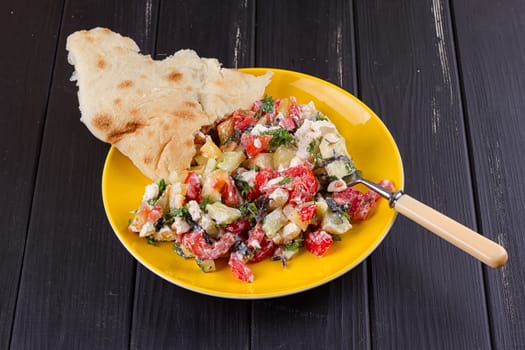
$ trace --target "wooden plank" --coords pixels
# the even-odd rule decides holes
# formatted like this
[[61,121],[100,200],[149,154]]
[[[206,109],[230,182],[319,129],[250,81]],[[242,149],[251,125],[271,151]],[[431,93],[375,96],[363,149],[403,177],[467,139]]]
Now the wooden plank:
[[[376,1],[357,1],[356,8],[360,91],[363,100],[381,116],[397,141],[404,162],[406,181],[406,192],[471,227],[476,227],[469,165],[448,3],[440,0],[390,2]],[[391,233],[371,259],[371,324],[373,348],[459,349],[468,348],[482,349],[490,347],[483,281],[480,264],[467,255],[405,219],[399,218]]]
[[[356,92],[354,43],[352,2],[346,1],[291,2],[266,1],[257,3],[257,33],[256,62],[258,66],[274,67],[294,70],[314,75],[326,79],[351,91]],[[368,321],[367,276],[366,263],[363,263],[350,273],[326,285],[304,293],[283,298],[253,302],[252,349],[282,348],[327,349],[370,348]]]
[[525,221],[523,210],[525,206],[524,181],[525,166],[522,153],[525,148],[525,124],[523,117],[525,110],[523,95],[525,88],[525,45],[523,40],[525,3],[521,1],[508,1],[500,3],[491,1],[453,1],[453,8],[459,53],[460,70],[463,80],[464,98],[473,164],[473,171],[476,177],[476,192],[479,203],[478,212],[483,233],[507,247],[510,262],[501,270],[485,269],[493,347],[497,349],[514,349],[525,348],[525,238],[523,232]]
[[[219,349],[223,348],[248,349],[250,339],[250,303],[207,297],[169,284],[142,267],[137,270],[137,277],[131,339],[131,349],[177,348],[200,349]],[[201,56],[218,58],[226,67],[249,66],[252,58],[253,2],[233,0],[217,2],[201,1],[183,1],[163,2],[160,14],[159,33],[157,45],[157,57],[162,58],[172,54],[178,49],[192,48]]]
[[102,168],[108,147],[95,139],[80,122],[75,84],[69,81],[73,69],[67,62],[65,43],[66,36],[75,30],[102,25],[126,34],[136,31],[150,34],[138,38],[145,52],[151,49],[157,7],[155,2],[147,1],[131,4],[126,1],[109,2],[105,1],[69,1],[66,5],[59,40],[58,52],[49,103],[28,236],[11,344],[12,348],[24,348],[105,349],[126,348],[129,341],[130,312],[132,305],[134,262],[115,237],[104,214],[100,189]]
[[56,35],[58,31],[63,2],[44,1],[1,1],[0,6],[0,21],[7,30],[0,31],[0,41],[4,48],[0,60],[0,103],[2,107],[2,116],[0,120],[0,191],[3,203],[0,224],[3,242],[0,246],[0,278],[2,285],[0,292],[0,348],[4,349],[8,348],[14,314],[19,281],[35,177],[42,132],[42,125],[45,114],[56,46]]

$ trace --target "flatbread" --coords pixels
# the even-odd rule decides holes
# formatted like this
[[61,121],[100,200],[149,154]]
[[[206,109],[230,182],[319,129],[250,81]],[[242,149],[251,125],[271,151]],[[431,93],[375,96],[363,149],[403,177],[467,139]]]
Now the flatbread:
[[76,68],[71,79],[77,81],[81,120],[98,139],[113,145],[129,158],[144,175],[155,181],[163,178],[170,181],[177,181],[188,168],[195,153],[194,134],[204,126],[212,124],[239,109],[248,109],[253,102],[261,97],[272,73],[257,77],[234,70],[222,68],[216,59],[200,58],[193,50],[181,50],[161,61],[153,60],[150,56],[139,54],[139,48],[133,40],[105,28],[95,28],[72,33],[67,40],[68,60]]

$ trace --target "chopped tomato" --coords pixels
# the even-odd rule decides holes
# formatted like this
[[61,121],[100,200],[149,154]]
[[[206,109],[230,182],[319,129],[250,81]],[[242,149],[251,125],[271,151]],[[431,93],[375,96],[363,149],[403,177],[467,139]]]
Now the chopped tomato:
[[279,126],[283,127],[289,131],[291,131],[297,128],[298,127],[294,119],[290,117],[285,117],[284,119],[279,122]]
[[245,263],[241,254],[237,252],[231,252],[228,264],[230,268],[233,275],[242,281],[250,283],[253,282],[254,278],[253,272],[251,270]]
[[292,177],[291,188],[289,199],[289,203],[294,205],[298,205],[311,200],[318,190],[318,183],[316,178],[309,166],[308,167],[307,163],[294,167],[289,168],[284,171],[282,175]]
[[317,230],[317,231],[306,233],[304,243],[306,249],[311,253],[319,257],[323,256],[333,243],[333,239],[331,235],[326,232],[322,230]]
[[242,234],[243,233],[249,230],[251,226],[249,221],[247,218],[243,218],[226,225],[225,229],[230,232],[231,232],[236,235]]
[[269,144],[272,138],[272,135],[261,135],[259,136],[248,133],[244,133],[241,137],[241,144],[245,149],[248,156],[252,157],[262,152],[267,152],[269,149]]
[[235,237],[231,232],[227,232],[217,241],[211,244],[206,241],[204,237],[204,231],[199,231],[185,234],[182,239],[182,244],[194,254],[197,258],[204,259],[216,259],[227,253],[235,242]]
[[271,168],[263,168],[256,174],[255,181],[255,188],[259,194],[262,187],[267,184],[269,180],[273,179],[279,176],[279,173],[275,170]]
[[241,198],[238,192],[234,182],[231,176],[229,176],[228,180],[223,186],[221,191],[222,201],[222,202],[228,206],[234,207],[240,205],[241,203]]
[[302,221],[307,222],[311,222],[312,219],[315,212],[316,212],[317,206],[316,204],[307,204],[309,205],[302,206],[298,211],[300,217]]
[[[380,197],[380,195],[374,191],[369,189],[365,194],[353,188],[347,188],[346,190],[334,193],[333,198],[336,203],[341,205],[348,204],[348,213],[352,221],[360,221],[365,220],[368,218]],[[387,179],[377,183],[391,192],[395,191],[393,183]]]
[[261,240],[260,244],[260,248],[254,250],[252,258],[247,261],[250,263],[257,263],[263,260],[272,255],[275,249],[275,245],[273,241],[265,236]]
[[163,215],[163,210],[161,206],[152,206],[145,204],[139,208],[128,227],[129,230],[135,232],[140,232],[142,228],[147,222],[152,223],[157,222]]
[[298,120],[302,120],[300,109],[297,103],[296,98],[292,96],[290,99],[291,102],[289,106],[288,113],[288,117],[290,117]]
[[201,201],[201,181],[198,175],[193,172],[189,172],[185,180],[185,184],[187,184],[186,194],[186,198],[190,200],[195,200],[200,203]]
[[234,128],[241,131],[242,132],[249,127],[254,125],[257,121],[252,111],[244,111],[240,110],[238,111],[234,111],[232,119],[233,117]]

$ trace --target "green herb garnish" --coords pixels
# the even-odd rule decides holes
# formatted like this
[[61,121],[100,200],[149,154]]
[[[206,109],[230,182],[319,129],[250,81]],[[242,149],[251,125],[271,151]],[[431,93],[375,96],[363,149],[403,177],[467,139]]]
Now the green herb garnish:
[[277,183],[280,185],[283,185],[288,184],[292,182],[292,178],[288,176],[285,177]]
[[263,112],[268,113],[273,112],[274,110],[274,101],[272,97],[270,95],[266,94],[265,94],[263,99],[261,101],[260,107]]
[[314,121],[328,121],[328,118],[322,114],[318,111],[314,117]]
[[234,175],[235,184],[237,188],[240,192],[242,196],[244,196],[249,192],[251,188],[248,182],[243,179],[240,175],[236,175],[235,177]]
[[161,179],[158,184],[159,189],[159,193],[158,197],[162,196],[162,195],[166,189],[167,187],[167,185],[164,179]]
[[293,144],[295,141],[294,137],[290,134],[288,130],[284,128],[277,128],[279,129],[268,130],[262,133],[262,135],[269,135],[273,136],[269,143],[271,153],[272,152],[274,152],[280,145],[284,145]]
[[240,210],[243,217],[247,217],[250,222],[250,225],[253,226],[256,224],[256,217],[259,210],[258,209],[255,203],[251,202],[245,202],[239,206],[239,210]]
[[284,245],[283,248],[288,251],[291,251],[296,250],[302,247],[303,245],[303,240],[301,239],[296,239],[298,240],[293,240],[293,241]]
[[202,200],[199,206],[200,206],[200,209],[204,211],[206,207],[210,202],[210,198],[209,196],[205,196]]
[[157,246],[157,240],[156,242],[152,236],[148,236],[146,237],[145,238],[148,245]]
[[314,140],[310,142],[308,146],[308,149],[307,149],[309,153],[314,153],[316,151],[317,147],[317,142],[318,141]]

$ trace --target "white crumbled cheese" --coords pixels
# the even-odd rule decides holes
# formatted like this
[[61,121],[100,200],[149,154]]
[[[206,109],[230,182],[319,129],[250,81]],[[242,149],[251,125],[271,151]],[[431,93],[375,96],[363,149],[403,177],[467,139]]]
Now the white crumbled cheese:
[[325,121],[313,121],[306,119],[301,126],[296,132],[295,135],[298,142],[298,150],[296,154],[300,159],[307,160],[311,154],[308,149],[311,142],[320,138],[325,134],[333,131],[337,132],[335,126],[331,122]]
[[284,241],[290,241],[294,239],[300,234],[301,230],[295,223],[290,222],[284,226],[282,230],[281,235],[283,237]]
[[182,234],[190,231],[191,227],[190,226],[183,218],[179,217],[175,217],[173,224],[172,223],[171,228],[178,234]]
[[300,110],[302,118],[305,119],[312,120],[315,116],[317,112],[317,111],[313,102],[314,101],[311,101],[307,104],[299,105]]
[[256,174],[257,174],[255,170],[249,170],[251,171],[246,171],[240,174],[241,177],[243,181],[247,182],[250,186],[254,186],[255,182]]
[[192,200],[187,203],[188,211],[193,220],[193,221],[197,222],[201,217],[201,210],[199,204],[194,200]]
[[262,146],[262,144],[260,140],[260,139],[256,138],[253,142],[254,147],[259,148],[263,147]]
[[295,156],[290,162],[290,165],[288,166],[293,167],[298,166],[304,163],[305,159],[300,158],[299,156]]
[[142,200],[143,201],[145,202],[156,198],[159,194],[159,186],[155,183],[153,183],[148,185],[145,187],[145,191]]
[[154,233],[153,236],[154,240],[159,241],[174,241],[176,238],[176,234],[167,226],[163,226],[159,231]]
[[279,176],[275,178],[268,181],[264,187],[270,187],[275,185],[279,185],[279,181],[280,183],[284,178],[283,176]]
[[254,239],[250,241],[249,240],[248,245],[251,247],[255,250],[261,249],[261,246],[259,241],[255,239]]
[[270,201],[270,205],[274,208],[283,206],[288,200],[289,196],[289,195],[288,191],[282,188],[278,188],[272,192],[269,196]]
[[329,192],[339,192],[343,191],[347,189],[347,185],[345,181],[339,179],[333,181],[328,185],[327,190]]
[[139,233],[139,237],[145,237],[149,236],[156,231],[153,224],[149,222],[146,222]]
[[251,134],[259,136],[265,132],[266,132],[271,129],[261,124],[256,124],[252,129],[250,132]]
[[207,233],[213,236],[218,235],[219,231],[217,227],[211,217],[207,214],[203,214],[200,219],[199,224]]

